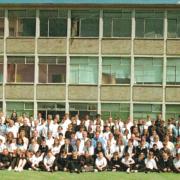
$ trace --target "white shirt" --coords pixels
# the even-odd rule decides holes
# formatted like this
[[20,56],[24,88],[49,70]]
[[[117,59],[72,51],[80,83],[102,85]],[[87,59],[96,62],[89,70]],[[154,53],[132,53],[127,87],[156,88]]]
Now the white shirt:
[[180,159],[179,161],[176,157],[173,161],[173,164],[176,169],[180,169]]
[[98,167],[106,167],[107,165],[107,161],[105,157],[101,158],[100,160],[100,158],[96,158],[95,165]]
[[6,147],[5,144],[1,143],[0,146],[0,152],[1,154]]
[[51,157],[45,156],[43,163],[44,161],[44,165],[51,167],[52,167],[55,159],[55,156],[52,155]]
[[61,145],[57,146],[53,146],[51,149],[53,155],[55,155],[59,153],[60,151]]
[[39,144],[35,143],[37,144],[30,144],[28,150],[36,153],[37,152],[39,148]]
[[130,157],[128,159],[122,158],[121,162],[126,165],[130,165],[135,163],[133,159]]
[[151,169],[157,169],[157,165],[154,159],[145,159],[145,162],[146,168]]
[[31,159],[32,165],[32,166],[39,165],[39,161],[40,163],[43,159],[43,156],[36,157],[38,156],[33,155]]
[[151,141],[150,148],[153,148],[153,145],[156,144],[157,144],[157,148],[160,150],[162,147],[163,149],[163,145],[161,141],[155,142],[153,141],[152,143]]
[[51,149],[54,143],[54,140],[51,136],[50,140],[49,138],[46,139],[46,143],[49,149]]
[[14,138],[17,138],[18,129],[15,125],[11,127],[9,126],[7,127],[6,132],[7,133],[12,132],[14,136]]

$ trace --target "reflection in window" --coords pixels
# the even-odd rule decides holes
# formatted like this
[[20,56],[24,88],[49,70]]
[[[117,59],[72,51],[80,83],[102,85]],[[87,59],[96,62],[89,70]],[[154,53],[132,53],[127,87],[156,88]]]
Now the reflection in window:
[[39,57],[39,83],[65,83],[66,81],[66,62],[65,57]]
[[4,10],[0,10],[0,36],[4,36]]
[[78,11],[74,10],[73,12],[72,10],[71,21],[71,33],[72,37],[76,36],[83,37],[98,37],[99,35],[99,11],[95,10],[84,10]]
[[168,37],[171,38],[176,38],[180,37],[180,11],[176,11],[174,10],[172,11],[168,11],[167,15],[168,23],[168,31],[167,29],[168,33]]
[[84,118],[86,115],[90,115],[88,116],[92,119],[95,119],[95,117],[97,114],[97,104],[91,103],[70,103],[69,105],[69,109],[71,116],[77,115],[78,114],[80,118]]
[[102,103],[101,106],[101,112],[103,120],[107,120],[109,117],[113,117],[115,119],[120,119],[126,121],[130,114],[130,104],[116,103]]
[[174,58],[168,58],[167,61],[167,67],[166,74],[167,72],[166,79],[167,84],[180,84],[180,59]]
[[9,32],[10,36],[16,37],[21,36],[35,36],[36,24],[36,11],[34,10],[10,10],[8,11],[9,21]]
[[135,68],[134,66],[135,72],[135,83],[138,84],[162,84],[163,68],[163,59],[161,58],[151,58],[147,57],[149,58],[135,58]]
[[162,38],[163,37],[164,23],[164,12],[162,11],[136,11],[136,37],[158,38]]
[[98,80],[98,58],[94,57],[71,57],[70,66],[70,84],[97,84]]
[[112,11],[106,10],[103,13],[103,36],[106,37],[130,37],[131,35],[131,12],[130,10],[126,10],[120,11],[121,10],[116,11]]
[[147,116],[148,115],[152,116],[151,117],[151,118],[156,119],[157,115],[162,113],[162,105],[158,104],[134,104],[134,111],[133,115],[134,113],[134,118],[139,119],[144,118],[144,120]]
[[6,102],[6,106],[7,112],[8,117],[10,117],[12,113],[13,112],[17,112],[18,117],[19,116],[22,116],[24,114],[28,117],[33,116],[34,107],[34,103],[32,102]]
[[33,83],[34,81],[34,57],[8,57],[7,74],[8,72],[7,81],[8,82],[14,82],[19,83],[17,82],[29,83]]
[[61,10],[40,10],[40,36],[49,37],[63,37],[67,36],[67,11]]
[[0,57],[0,83],[3,82],[3,57]]
[[102,84],[129,84],[130,82],[130,66],[131,68],[130,62],[130,58],[111,57],[104,57],[102,63]]

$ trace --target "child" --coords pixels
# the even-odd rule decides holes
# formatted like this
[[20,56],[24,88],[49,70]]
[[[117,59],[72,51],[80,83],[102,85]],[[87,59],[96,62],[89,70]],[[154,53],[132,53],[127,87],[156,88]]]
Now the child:
[[128,172],[126,173],[130,173],[133,168],[133,166],[135,163],[135,161],[133,160],[128,152],[126,152],[125,155],[124,159],[123,157],[121,161],[122,169],[122,170]]
[[0,139],[0,153],[1,155],[3,151],[6,147],[4,144],[2,139]]
[[107,161],[103,154],[104,153],[100,151],[98,154],[98,155],[95,161],[95,168],[96,166],[95,172],[99,171],[102,172],[100,171],[105,171],[107,166]]
[[81,161],[83,168],[83,172],[93,172],[93,166],[94,160],[92,156],[93,155],[90,155],[88,151],[85,151],[85,153],[82,157],[81,155]]
[[19,171],[19,172],[23,171],[24,167],[26,164],[27,160],[26,159],[26,155],[24,151],[18,150],[19,151],[18,155],[19,153],[19,159],[18,159],[16,164],[15,171]]
[[116,171],[120,170],[120,160],[118,152],[114,152],[113,154],[113,158],[112,156],[110,163],[110,168],[112,171]]
[[54,168],[53,170],[54,166],[55,157],[52,153],[51,150],[48,150],[48,152],[46,156],[44,158],[43,162],[41,162],[40,166],[42,170],[50,172],[53,172]]
[[31,163],[32,161],[31,168],[34,170],[39,170],[38,167],[39,169],[39,164],[43,159],[43,154],[40,153],[40,151],[38,151],[32,156]]
[[156,162],[154,156],[153,152],[150,151],[147,158],[145,160],[145,173],[148,173],[149,171],[152,172],[159,172],[159,170],[158,170]]

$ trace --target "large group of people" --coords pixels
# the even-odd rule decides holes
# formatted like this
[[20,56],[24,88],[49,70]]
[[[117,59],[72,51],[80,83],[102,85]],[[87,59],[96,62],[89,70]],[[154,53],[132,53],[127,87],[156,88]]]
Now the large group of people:
[[140,119],[136,121],[129,118],[124,122],[119,118],[114,119],[110,117],[106,120],[101,120],[101,115],[97,114],[96,118],[92,120],[88,115],[80,119],[78,115],[70,116],[67,112],[61,119],[58,114],[53,117],[47,114],[47,118],[42,118],[42,114],[38,113],[37,119],[28,118],[26,115],[18,116],[16,112],[13,112],[11,118],[6,118],[0,111],[0,170],[6,169],[10,171],[14,170],[18,172],[25,170],[54,172],[55,171],[63,171],[73,173],[111,171],[123,171],[128,173],[143,172],[147,173],[152,172],[171,172],[180,173],[180,119],[171,118],[166,121],[163,120],[160,113],[155,120],[148,115],[146,119]]

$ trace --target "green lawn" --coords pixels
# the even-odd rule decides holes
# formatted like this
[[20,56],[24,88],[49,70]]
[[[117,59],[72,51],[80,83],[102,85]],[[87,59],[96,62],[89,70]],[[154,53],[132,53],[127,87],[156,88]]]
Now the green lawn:
[[132,173],[128,174],[120,172],[113,172],[93,173],[88,173],[74,174],[58,172],[54,173],[42,172],[26,171],[22,172],[16,172],[0,171],[0,180],[72,180],[70,179],[75,180],[176,180],[180,178],[180,174],[168,173],[150,173],[146,174],[144,173]]

